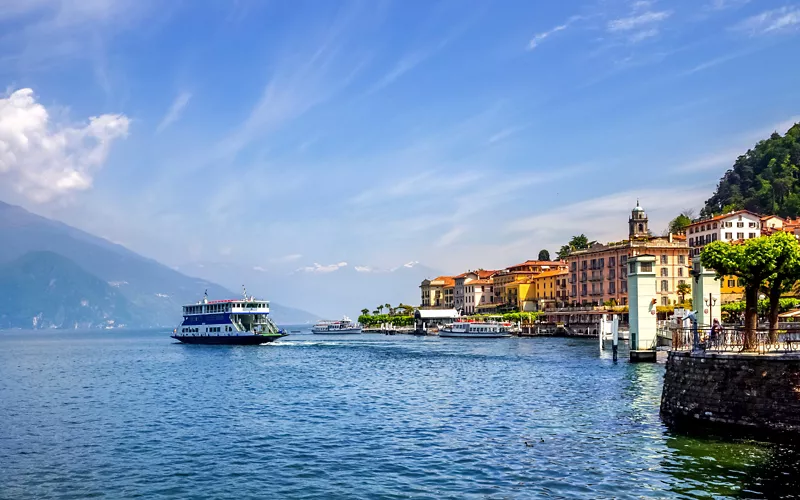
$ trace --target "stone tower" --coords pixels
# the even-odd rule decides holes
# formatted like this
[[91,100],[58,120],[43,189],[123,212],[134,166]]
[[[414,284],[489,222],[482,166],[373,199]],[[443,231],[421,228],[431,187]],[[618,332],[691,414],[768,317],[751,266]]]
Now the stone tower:
[[656,256],[644,254],[632,257],[628,260],[629,327],[630,337],[630,361],[656,361],[657,328],[656,289],[656,273],[654,267]]
[[649,237],[648,219],[647,215],[643,208],[639,205],[639,201],[637,199],[637,206],[632,210],[629,222],[629,239],[638,239]]

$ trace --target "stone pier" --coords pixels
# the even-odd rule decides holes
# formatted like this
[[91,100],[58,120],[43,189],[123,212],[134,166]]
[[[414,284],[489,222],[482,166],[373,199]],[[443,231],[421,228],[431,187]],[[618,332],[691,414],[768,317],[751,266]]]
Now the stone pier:
[[661,418],[667,426],[682,432],[701,432],[784,441],[800,441],[800,354],[760,354],[691,352],[671,351],[668,357],[661,404]]

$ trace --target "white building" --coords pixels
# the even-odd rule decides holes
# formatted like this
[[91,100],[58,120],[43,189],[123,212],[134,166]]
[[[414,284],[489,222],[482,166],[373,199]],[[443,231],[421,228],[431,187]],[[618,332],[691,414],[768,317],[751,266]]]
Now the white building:
[[741,210],[720,215],[704,220],[694,222],[688,226],[686,234],[692,257],[699,255],[705,245],[714,241],[724,241],[728,242],[756,238],[761,236],[761,216],[746,210]]

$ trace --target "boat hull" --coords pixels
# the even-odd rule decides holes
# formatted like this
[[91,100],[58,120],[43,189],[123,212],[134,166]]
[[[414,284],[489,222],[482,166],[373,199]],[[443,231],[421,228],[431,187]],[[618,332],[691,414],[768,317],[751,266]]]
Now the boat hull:
[[509,338],[513,335],[507,333],[493,332],[472,333],[460,332],[454,332],[440,331],[439,334],[440,337],[465,338]]
[[362,333],[362,329],[353,329],[331,330],[322,330],[316,331],[312,329],[312,334],[325,334],[329,335],[346,334],[358,334]]
[[259,345],[272,342],[287,335],[232,335],[226,336],[172,335],[173,338],[183,343],[192,344],[219,345]]

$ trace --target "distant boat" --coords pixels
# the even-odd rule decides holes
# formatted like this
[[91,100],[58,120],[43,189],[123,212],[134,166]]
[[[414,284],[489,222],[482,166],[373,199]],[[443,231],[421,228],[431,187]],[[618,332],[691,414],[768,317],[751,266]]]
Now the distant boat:
[[361,326],[353,322],[345,315],[342,320],[334,321],[326,320],[320,321],[312,327],[312,333],[317,334],[360,334],[362,330]]
[[446,337],[471,338],[503,338],[512,337],[508,327],[502,324],[494,323],[478,323],[458,322],[447,325],[439,331],[439,337]]
[[243,297],[239,299],[209,301],[207,295],[200,302],[183,306],[183,323],[173,331],[172,337],[184,343],[195,344],[256,345],[271,342],[287,335],[284,330],[278,328],[269,316],[269,302],[265,300],[257,300],[243,292]]

